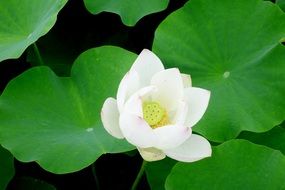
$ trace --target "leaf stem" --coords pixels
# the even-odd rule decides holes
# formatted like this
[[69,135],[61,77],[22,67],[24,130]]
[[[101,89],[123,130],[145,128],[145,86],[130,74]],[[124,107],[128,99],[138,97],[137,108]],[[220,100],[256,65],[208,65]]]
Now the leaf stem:
[[36,43],[37,42],[33,43],[33,48],[37,58],[39,62],[39,65],[42,65],[40,66],[45,65],[42,58],[39,50],[36,44]]
[[146,164],[147,164],[147,161],[143,160],[143,163],[142,161],[141,167],[138,174],[137,175],[137,176],[131,188],[131,190],[136,190],[137,187],[139,182],[140,182],[142,176],[143,176]]
[[95,181],[96,187],[97,190],[101,189],[100,188],[99,181],[98,177],[96,173],[96,167],[94,162],[91,166],[92,170],[92,173]]

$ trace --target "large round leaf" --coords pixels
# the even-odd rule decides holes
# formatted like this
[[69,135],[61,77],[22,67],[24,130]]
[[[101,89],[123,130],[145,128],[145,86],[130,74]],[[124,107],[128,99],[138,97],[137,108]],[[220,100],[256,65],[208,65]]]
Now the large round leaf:
[[164,10],[166,8],[168,4],[168,0],[150,0],[152,1],[146,0],[84,0],[86,7],[91,13],[96,14],[106,11],[107,12],[112,12],[117,14],[120,15],[120,16],[122,20],[125,25],[132,26],[136,24],[136,22],[146,15]]
[[56,21],[56,17],[58,13],[68,0],[1,0],[0,3],[0,61],[11,58],[16,58],[20,56],[27,47],[49,31]]
[[248,190],[256,189],[269,190],[277,190],[284,189],[285,185],[284,177],[285,179],[285,157],[278,151],[262,146],[253,144],[244,140],[231,140],[217,147],[213,148],[213,153],[212,157],[193,163],[179,163],[175,165],[167,179],[165,185],[167,190],[208,190],[241,190],[239,189]]
[[203,118],[194,129],[211,140],[221,142],[235,137],[243,130],[258,132],[266,131],[282,122],[285,117],[285,49],[279,42],[285,35],[285,15],[278,7],[270,2],[258,0],[191,0],[182,8],[165,19],[156,31],[153,49],[169,67],[179,67],[183,72],[191,74],[194,86],[199,86],[208,89],[212,92],[208,110]]
[[10,82],[0,98],[0,143],[11,152],[18,159],[25,162],[32,161],[36,161],[44,168],[49,171],[56,173],[64,173],[71,172],[82,169],[95,161],[100,155],[110,152],[120,152],[133,149],[133,147],[123,140],[118,140],[110,136],[102,127],[100,116],[100,111],[104,100],[110,96],[115,96],[120,80],[129,69],[136,57],[136,55],[120,48],[106,46],[94,49],[91,49],[80,55],[72,69],[70,78],[58,77],[47,67],[36,67],[29,70]]
[[15,172],[14,169],[14,159],[12,155],[6,150],[0,146],[0,190],[2,190],[6,189],[6,187],[11,179],[13,178]]

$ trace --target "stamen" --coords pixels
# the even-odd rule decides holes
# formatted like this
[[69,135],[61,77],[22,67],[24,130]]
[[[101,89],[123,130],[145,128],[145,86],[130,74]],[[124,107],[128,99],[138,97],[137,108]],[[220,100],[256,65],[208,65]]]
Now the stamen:
[[145,102],[143,105],[143,116],[145,121],[153,128],[155,128],[163,126],[169,123],[169,121],[166,110],[160,106],[157,102]]

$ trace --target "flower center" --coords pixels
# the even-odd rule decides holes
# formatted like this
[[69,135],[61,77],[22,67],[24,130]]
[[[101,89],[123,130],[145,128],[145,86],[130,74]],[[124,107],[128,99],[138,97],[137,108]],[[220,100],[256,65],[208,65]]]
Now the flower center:
[[145,102],[143,105],[143,117],[146,122],[154,129],[169,124],[169,119],[166,110],[162,107],[156,102]]

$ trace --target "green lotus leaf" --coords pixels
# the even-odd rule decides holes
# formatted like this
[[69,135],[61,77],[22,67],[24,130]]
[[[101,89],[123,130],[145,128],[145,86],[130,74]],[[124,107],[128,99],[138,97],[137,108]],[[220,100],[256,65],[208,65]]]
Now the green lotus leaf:
[[64,5],[66,4],[67,0],[1,0],[0,3],[0,61],[11,58],[18,58],[30,44],[34,43],[37,39],[46,34],[51,28],[55,24],[57,15]]
[[202,134],[209,139],[216,142],[222,142],[235,137],[242,131],[263,132],[269,130],[283,121],[285,117],[285,47],[279,43],[285,36],[285,16],[278,6],[268,1],[254,0],[215,0],[211,1],[201,0],[191,0],[183,7],[166,18],[159,26],[155,34],[153,49],[168,67],[178,67],[183,72],[192,75],[193,85],[211,90],[211,97],[208,109],[205,115],[193,130]]
[[105,99],[110,96],[115,96],[119,83],[123,76],[130,68],[137,55],[117,47],[106,46],[98,48],[91,49],[81,54],[76,60],[71,72],[71,77],[58,77],[47,67],[43,66],[30,69],[10,82],[4,91],[0,98],[0,143],[14,155],[18,159],[24,162],[36,161],[45,169],[54,173],[67,173],[79,170],[91,164],[100,156],[105,153],[113,153],[127,151],[135,148],[124,140],[119,140],[109,135],[102,126],[100,116],[101,108]]
[[212,190],[237,190],[241,189],[246,190],[258,189],[267,190],[275,190],[284,189],[285,185],[284,176],[285,178],[285,157],[278,151],[262,146],[253,144],[248,141],[242,140],[232,140],[213,148],[213,153],[212,157],[193,163],[179,163],[175,165],[167,179],[165,184],[166,190],[191,190],[195,189]]
[[15,172],[14,169],[14,159],[12,155],[6,150],[0,146],[0,181],[0,190],[5,190],[8,184],[13,177]]
[[285,0],[276,0],[276,4],[284,11],[285,9]]
[[136,24],[141,18],[149,14],[161,11],[165,9],[167,9],[166,8],[168,4],[168,0],[150,0],[152,1],[144,0],[84,0],[86,8],[93,14],[97,14],[103,12],[110,12],[118,14],[121,17],[122,21],[125,25],[132,26]]

